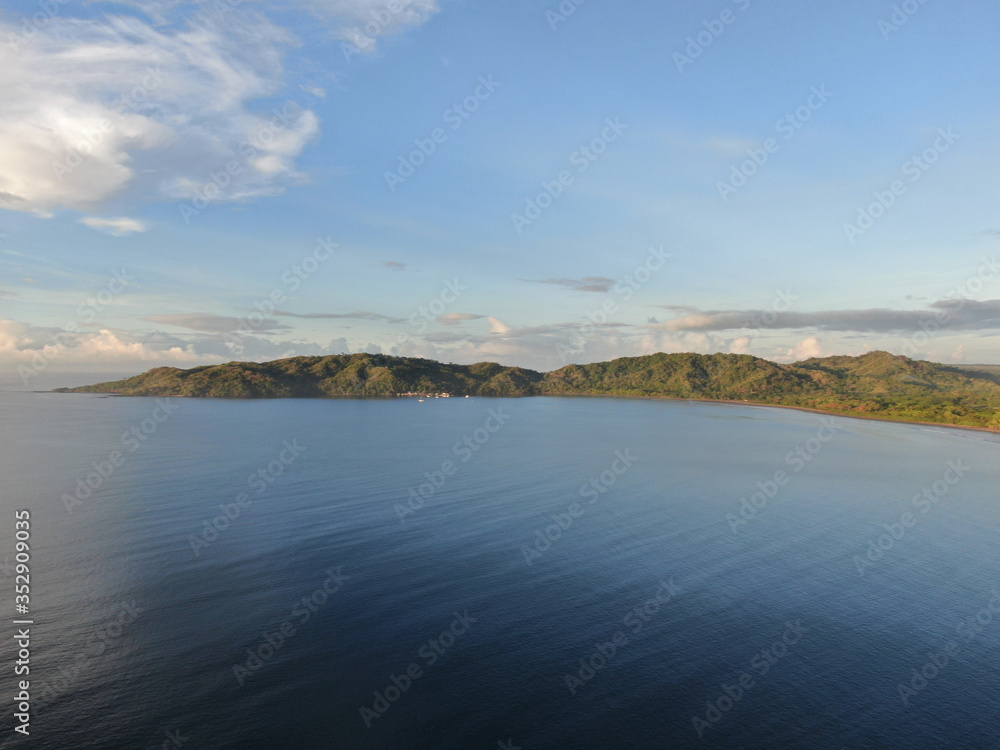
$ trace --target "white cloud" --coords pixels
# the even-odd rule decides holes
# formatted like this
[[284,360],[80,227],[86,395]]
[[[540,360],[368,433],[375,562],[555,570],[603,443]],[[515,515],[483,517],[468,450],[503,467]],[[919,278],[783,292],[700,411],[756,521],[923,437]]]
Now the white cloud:
[[709,334],[687,332],[683,333],[676,333],[651,326],[646,334],[642,337],[641,354],[651,354],[659,352],[674,353],[692,352],[706,354],[725,351],[726,347],[724,342]]
[[729,352],[735,354],[752,354],[749,346],[751,342],[751,337],[740,337],[732,341]]
[[81,360],[89,362],[97,360],[136,360],[145,362],[176,361],[198,362],[202,359],[193,350],[173,347],[163,350],[153,350],[142,342],[124,340],[111,330],[102,329],[99,333],[83,337],[76,347],[67,350]]
[[85,217],[80,220],[80,222],[92,228],[105,231],[116,236],[120,236],[132,232],[142,232],[146,231],[146,225],[141,221],[125,217],[115,218]]
[[823,345],[821,339],[815,336],[811,336],[802,340],[790,349],[785,350],[785,355],[789,360],[794,362],[812,358],[831,356],[832,352],[828,351]]
[[494,317],[489,317],[488,320],[490,333],[501,334],[505,334],[511,331],[511,327]]
[[[294,36],[262,15],[268,4],[247,2],[237,7],[204,1],[156,0],[143,3],[126,0],[118,5],[142,16],[108,15],[101,18],[68,18],[63,7],[42,22],[0,21],[0,80],[0,208],[49,216],[62,207],[95,214],[113,198],[190,201],[200,194],[213,202],[230,202],[280,194],[289,186],[306,181],[295,162],[307,144],[320,132],[316,114],[289,102],[273,107],[285,84],[284,52],[298,43]],[[373,53],[381,38],[422,24],[439,11],[437,0],[291,0],[327,24],[356,51]],[[328,93],[320,86],[300,82],[298,89],[321,99]]]
[[0,354],[5,354],[15,352],[27,342],[25,334],[25,327],[12,320],[4,319],[0,319]]
[[204,356],[196,353],[192,347],[168,346],[159,347],[138,340],[128,335],[105,329],[95,332],[70,333],[53,329],[36,328],[8,319],[0,319],[0,362],[9,366],[24,365],[40,371],[52,364],[63,366],[68,364],[91,363],[103,364],[127,361],[163,363],[189,363],[194,364],[204,361]]
[[326,351],[331,354],[343,354],[350,353],[350,347],[345,337],[338,337],[330,341],[326,348]]
[[301,4],[321,18],[330,20],[335,24],[337,36],[361,52],[370,53],[376,50],[379,38],[398,33],[410,27],[422,25],[432,15],[440,10],[437,0],[300,0]]
[[459,324],[463,322],[480,319],[484,317],[483,315],[457,312],[451,312],[438,317],[437,320],[441,324],[450,326]]
[[315,96],[319,98],[325,98],[327,94],[326,90],[321,87],[308,85],[304,84],[300,84],[300,89]]
[[[301,180],[294,161],[320,128],[313,112],[286,106],[277,116],[270,107],[251,106],[255,101],[279,95],[283,82],[282,54],[295,39],[256,12],[242,11],[217,25],[186,25],[179,30],[161,30],[132,17],[109,16],[100,20],[52,18],[31,37],[17,36],[17,43],[0,45],[0,191],[0,207],[47,216],[62,206],[93,213],[109,200],[120,196],[189,199],[234,160],[240,168],[214,200],[229,201],[279,193],[289,184]],[[16,26],[0,23],[0,39],[19,32]]]

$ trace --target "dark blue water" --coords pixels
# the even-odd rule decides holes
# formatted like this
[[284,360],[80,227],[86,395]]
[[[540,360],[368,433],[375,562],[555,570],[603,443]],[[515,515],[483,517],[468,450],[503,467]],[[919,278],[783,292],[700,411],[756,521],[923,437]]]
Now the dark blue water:
[[[989,434],[850,420],[824,427],[820,415],[786,410],[676,402],[600,399],[333,401],[171,401],[169,415],[154,400],[71,395],[1,393],[0,559],[13,557],[14,509],[30,508],[32,519],[31,736],[27,742],[13,731],[13,577],[3,571],[0,747],[65,748],[459,748],[995,748],[1000,746],[1000,442]],[[424,481],[428,500],[406,503]]]

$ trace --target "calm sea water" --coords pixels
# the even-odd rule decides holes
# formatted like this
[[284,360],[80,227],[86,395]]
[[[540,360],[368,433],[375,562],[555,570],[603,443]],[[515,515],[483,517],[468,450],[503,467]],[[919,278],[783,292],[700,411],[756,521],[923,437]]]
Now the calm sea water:
[[989,434],[851,420],[823,424],[821,415],[786,410],[678,402],[600,399],[333,401],[169,401],[111,398],[85,395],[1,393],[0,559],[13,560],[14,509],[32,511],[31,740],[14,733],[13,577],[3,568],[0,747],[35,748],[525,748],[997,748],[1000,744],[1000,442]]

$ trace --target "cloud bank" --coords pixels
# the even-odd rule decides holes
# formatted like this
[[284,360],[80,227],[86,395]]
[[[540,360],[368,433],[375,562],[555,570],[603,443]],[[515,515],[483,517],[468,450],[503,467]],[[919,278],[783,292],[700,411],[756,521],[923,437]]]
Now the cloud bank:
[[809,312],[749,310],[700,311],[689,309],[679,316],[657,325],[665,330],[674,331],[701,332],[753,329],[783,330],[808,328],[825,331],[890,334],[917,331],[935,321],[943,328],[955,330],[984,330],[1000,328],[1000,300],[977,301],[966,299],[952,299],[932,302],[926,310],[896,310],[876,308],[872,309]]

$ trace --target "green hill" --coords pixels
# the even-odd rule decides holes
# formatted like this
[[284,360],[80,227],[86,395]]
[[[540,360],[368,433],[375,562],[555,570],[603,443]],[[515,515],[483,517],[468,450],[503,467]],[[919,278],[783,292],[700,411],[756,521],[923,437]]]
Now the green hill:
[[291,358],[262,363],[238,362],[187,369],[160,367],[128,379],[58,391],[65,392],[114,393],[126,396],[175,396],[224,398],[353,397],[387,397],[408,392],[448,392],[455,395],[504,396],[534,395],[542,375],[532,371],[489,363],[470,365],[448,365],[430,360],[369,354],[354,354]]
[[654,396],[732,400],[754,399],[759,396],[781,393],[799,393],[813,386],[808,376],[772,362],[747,355],[723,354],[707,355],[662,353],[584,365],[571,365],[547,374],[542,389],[548,393],[567,393]]
[[65,392],[113,393],[125,396],[169,396],[239,398],[391,397],[408,393],[448,393],[458,396],[609,395],[721,400],[811,408],[839,414],[1000,429],[1000,368],[989,366],[951,367],[876,351],[858,357],[840,356],[811,359],[785,366],[748,355],[655,354],[584,365],[570,365],[548,373],[490,363],[456,365],[421,359],[369,354],[299,357],[263,363],[239,362],[183,370],[164,366],[127,379],[58,391]]

